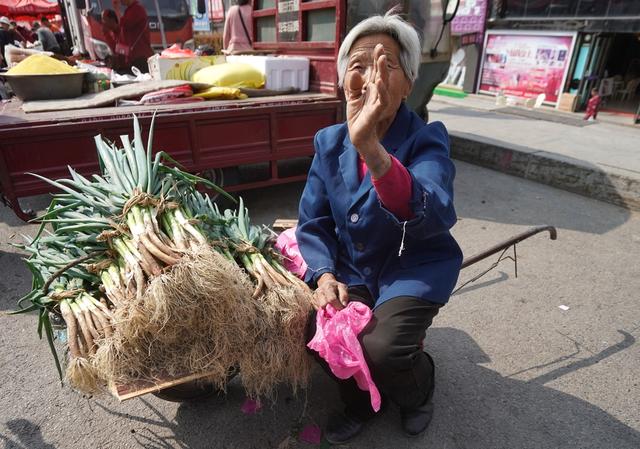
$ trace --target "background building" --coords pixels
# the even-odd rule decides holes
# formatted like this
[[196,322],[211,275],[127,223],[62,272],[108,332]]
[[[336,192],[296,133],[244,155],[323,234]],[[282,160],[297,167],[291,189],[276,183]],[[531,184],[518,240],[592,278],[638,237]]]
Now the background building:
[[[576,108],[580,109],[585,105],[592,88],[598,88],[605,101],[603,109],[632,114],[638,109],[640,78],[640,1],[636,0],[494,0],[490,2],[487,26],[489,32],[505,31],[505,35],[516,34],[529,36],[535,49],[534,53],[520,61],[523,65],[527,60],[533,65],[529,71],[541,73],[541,69],[546,63],[549,70],[562,68],[566,75],[559,90],[576,95]],[[484,66],[490,58],[494,64],[509,64],[509,54],[486,51],[483,57]],[[564,61],[563,47],[571,35],[575,36],[568,59]],[[492,76],[485,71],[481,75],[480,87],[483,81],[496,82],[485,78]]]

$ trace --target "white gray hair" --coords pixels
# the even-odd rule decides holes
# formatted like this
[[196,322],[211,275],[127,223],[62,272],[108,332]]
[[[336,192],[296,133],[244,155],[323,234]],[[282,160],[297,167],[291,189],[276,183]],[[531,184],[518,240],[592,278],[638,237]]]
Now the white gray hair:
[[378,15],[365,19],[352,28],[343,41],[339,50],[337,64],[339,86],[342,87],[348,64],[349,54],[352,46],[359,38],[375,34],[386,34],[393,38],[398,44],[400,48],[399,62],[406,77],[413,83],[417,77],[420,62],[421,50],[420,42],[417,31],[408,23],[404,20],[392,9],[383,16]]

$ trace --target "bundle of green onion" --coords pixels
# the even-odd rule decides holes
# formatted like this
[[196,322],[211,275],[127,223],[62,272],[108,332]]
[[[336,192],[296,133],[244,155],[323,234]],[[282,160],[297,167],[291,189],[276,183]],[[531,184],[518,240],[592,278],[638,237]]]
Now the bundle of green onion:
[[[196,188],[201,183],[231,198],[213,183],[184,171],[164,151],[152,155],[153,120],[146,148],[142,140],[140,125],[135,115],[133,141],[126,135],[120,136],[121,148],[99,136],[95,138],[102,174],[85,177],[69,167],[71,178],[55,181],[34,175],[63,191],[55,195],[48,210],[39,218],[42,222],[39,232],[23,248],[31,255],[25,260],[33,275],[32,291],[19,301],[20,312],[39,310],[39,332],[45,331],[61,377],[62,371],[53,342],[54,336],[50,317],[61,317],[66,324],[69,354],[65,377],[79,390],[95,393],[108,386],[141,380],[154,381],[163,377],[208,372],[211,380],[223,388],[229,367],[238,365],[247,372],[247,389],[252,394],[265,394],[282,381],[298,385],[306,384],[309,369],[303,361],[300,371],[291,371],[290,344],[301,346],[296,356],[298,360],[304,359],[304,323],[309,310],[308,291],[302,282],[284,268],[272,248],[269,231],[252,226],[241,198],[238,210],[220,212],[218,206]],[[254,353],[263,350],[259,346],[278,334],[290,340],[270,343],[276,366],[257,386],[251,372],[259,370]]]

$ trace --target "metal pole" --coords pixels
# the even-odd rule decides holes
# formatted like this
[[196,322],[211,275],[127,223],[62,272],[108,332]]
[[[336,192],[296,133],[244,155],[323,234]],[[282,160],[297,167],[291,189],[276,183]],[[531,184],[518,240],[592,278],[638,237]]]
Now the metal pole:
[[558,234],[554,226],[539,226],[530,229],[490,248],[480,253],[463,260],[461,268],[463,269],[505,249],[530,237],[541,232],[548,231],[551,240],[556,240]]
[[167,46],[166,36],[165,34],[163,21],[159,4],[159,0],[154,0],[154,3],[159,24],[162,42],[163,49],[168,47]]
[[62,18],[65,34],[65,38],[68,44],[70,51],[73,46],[73,41],[69,21],[68,14],[63,0],[57,0],[58,5],[60,9],[60,13]]

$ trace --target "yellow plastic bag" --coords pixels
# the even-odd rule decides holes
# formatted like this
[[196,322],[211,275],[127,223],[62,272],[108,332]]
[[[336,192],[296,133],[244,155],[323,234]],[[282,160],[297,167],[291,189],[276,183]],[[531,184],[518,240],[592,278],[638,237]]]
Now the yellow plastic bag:
[[211,84],[218,87],[225,87],[238,88],[242,87],[249,88],[260,88],[264,86],[265,82],[264,76],[261,72],[250,65],[244,63],[232,62],[212,66],[204,68],[196,72],[193,76],[193,81],[203,83]]
[[20,62],[15,66],[8,70],[7,74],[13,75],[53,74],[78,73],[77,69],[63,62],[48,56],[40,54],[33,54]]
[[247,98],[247,95],[241,92],[239,88],[223,87],[212,87],[193,95],[195,97],[201,97],[207,99],[207,100],[212,99],[224,100],[237,99],[243,99]]

